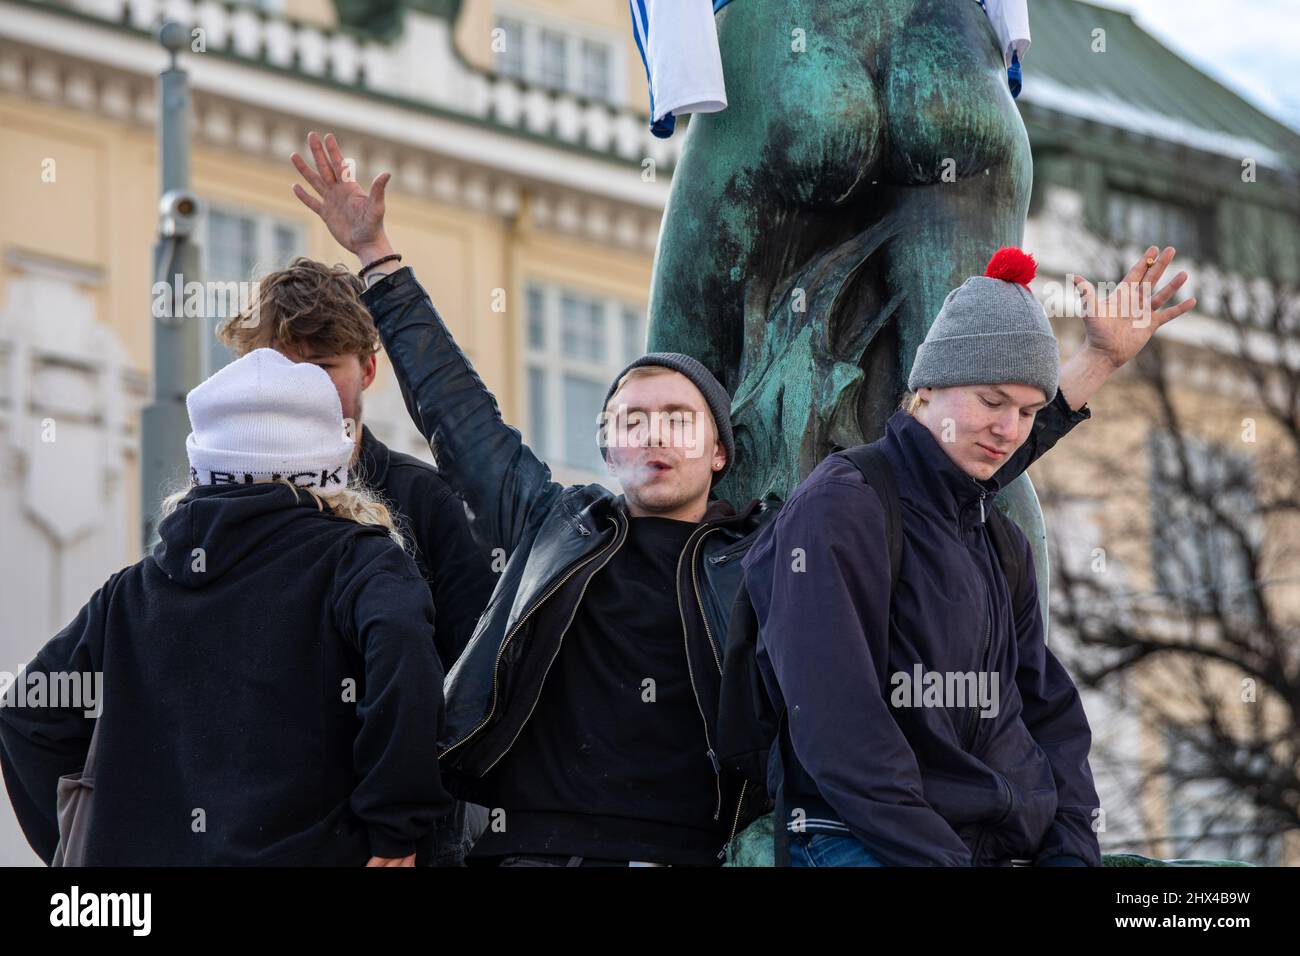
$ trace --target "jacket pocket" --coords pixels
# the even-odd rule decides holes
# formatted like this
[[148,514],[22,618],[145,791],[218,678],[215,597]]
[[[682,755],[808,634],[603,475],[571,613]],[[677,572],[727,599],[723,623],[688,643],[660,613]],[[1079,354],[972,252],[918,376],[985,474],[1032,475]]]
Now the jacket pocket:
[[[992,829],[996,831],[996,843],[1002,848],[1004,857],[1031,857],[1036,853],[1054,818],[1058,802],[1054,780],[1050,774],[1050,767],[1044,759],[1041,766],[1031,763],[1007,774],[997,771],[997,776],[1009,790],[1008,809],[1001,819],[991,823]],[[1046,769],[1046,778],[1041,774]]]
[[1015,807],[1015,794],[1012,786],[1009,780],[999,770],[994,772],[1005,794],[1005,808],[1000,816],[995,820],[991,821],[995,826],[1003,823],[1012,813]]

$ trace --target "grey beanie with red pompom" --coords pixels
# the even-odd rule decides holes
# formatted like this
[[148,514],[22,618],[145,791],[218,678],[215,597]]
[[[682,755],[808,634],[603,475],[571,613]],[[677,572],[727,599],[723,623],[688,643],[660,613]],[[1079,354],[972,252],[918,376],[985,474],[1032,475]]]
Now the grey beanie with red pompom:
[[1060,360],[1059,345],[1042,305],[1034,297],[1027,286],[1037,273],[1034,257],[1015,247],[1003,247],[992,256],[984,275],[970,278],[948,294],[923,343],[918,348],[908,380],[908,389],[977,384],[1019,383],[1041,388],[1049,402],[1057,395]]

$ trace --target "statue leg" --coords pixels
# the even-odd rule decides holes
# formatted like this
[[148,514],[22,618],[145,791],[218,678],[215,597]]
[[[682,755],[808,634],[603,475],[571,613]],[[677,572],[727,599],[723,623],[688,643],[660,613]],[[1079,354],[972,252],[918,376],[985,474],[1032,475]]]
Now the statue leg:
[[710,369],[729,392],[735,391],[743,337],[744,266],[753,243],[753,231],[744,204],[727,198],[729,170],[719,163],[715,151],[728,144],[734,149],[737,143],[719,134],[710,115],[701,115],[691,118],[682,155],[674,175],[658,241],[648,307],[647,350],[680,352],[692,355]]
[[[862,375],[855,365],[830,356],[825,335],[814,332],[819,316],[829,314],[831,290],[851,265],[825,260],[842,245],[856,243],[865,228],[858,198],[872,187],[873,171],[881,155],[879,101],[861,52],[888,6],[908,5],[912,0],[863,6],[860,0],[793,0],[779,5],[746,0],[729,5],[719,16],[719,37],[728,88],[727,110],[692,117],[664,216],[650,293],[650,349],[686,351],[706,364],[733,395],[739,459],[718,492],[739,501],[771,491],[786,495],[810,460],[826,383]],[[792,23],[806,33],[806,44],[793,42]]]
[[[861,0],[794,0],[778,5],[746,0],[729,5],[718,16],[719,41],[727,83],[728,108],[722,112],[691,116],[665,211],[655,261],[649,304],[649,349],[687,352],[705,363],[734,396],[740,385],[748,347],[751,354],[761,343],[773,295],[827,239],[853,231],[844,207],[866,177],[878,154],[878,120],[873,86],[845,24],[847,13],[862,10]],[[789,23],[801,24],[812,37],[843,36],[842,41],[797,52],[792,49]]]
[[[905,383],[916,351],[949,291],[984,269],[990,255],[1000,246],[1021,244],[1032,182],[1032,160],[1026,131],[1007,87],[1003,62],[981,11],[973,4],[961,5],[959,16],[945,0],[921,0],[916,17],[950,16],[949,29],[907,30],[892,44],[891,67],[882,74],[882,94],[888,116],[891,148],[887,160],[891,205],[904,223],[884,253],[886,286],[908,290],[897,312],[897,340],[877,347],[895,347],[898,379],[891,391],[869,388],[860,407],[865,435],[879,434]],[[1046,622],[1049,585],[1045,530],[1038,499],[1027,476],[1020,477],[999,494],[999,507],[1023,529],[1034,550],[1041,609]]]

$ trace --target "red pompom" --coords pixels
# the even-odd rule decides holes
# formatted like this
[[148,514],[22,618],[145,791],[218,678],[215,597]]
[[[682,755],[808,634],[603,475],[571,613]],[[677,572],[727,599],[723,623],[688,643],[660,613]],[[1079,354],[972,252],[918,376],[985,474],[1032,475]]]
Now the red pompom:
[[984,276],[1020,283],[1028,287],[1029,282],[1035,277],[1037,266],[1033,256],[1016,247],[1003,247],[996,251],[989,261]]

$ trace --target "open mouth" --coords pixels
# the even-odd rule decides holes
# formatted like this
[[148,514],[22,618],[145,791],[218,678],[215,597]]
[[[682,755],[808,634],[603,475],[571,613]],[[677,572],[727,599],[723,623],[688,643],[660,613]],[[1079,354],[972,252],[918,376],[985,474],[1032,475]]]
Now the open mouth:
[[672,466],[666,462],[658,461],[649,461],[646,466],[651,473],[665,473],[671,470]]

